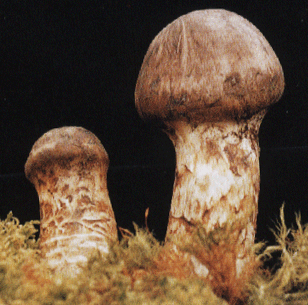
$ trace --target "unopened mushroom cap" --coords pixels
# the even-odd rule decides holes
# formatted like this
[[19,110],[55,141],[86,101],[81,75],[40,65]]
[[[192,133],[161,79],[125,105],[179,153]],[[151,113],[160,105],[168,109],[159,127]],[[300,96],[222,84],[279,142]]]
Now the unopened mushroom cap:
[[248,21],[235,13],[224,10],[214,10],[195,11],[177,19],[161,31],[152,42],[146,54],[138,77],[135,94],[136,107],[140,116],[146,120],[161,122],[178,120],[197,121],[219,121],[249,117],[279,100],[283,92],[284,86],[284,78],[282,68],[272,48],[258,29]]
[[98,138],[91,132],[81,127],[63,127],[50,130],[36,141],[25,164],[25,173],[27,178],[33,183],[34,183],[38,172],[48,174],[48,168],[56,165],[60,168],[70,170],[75,163],[80,170],[85,169],[90,170],[91,168],[99,166],[103,171],[107,171],[109,163],[108,155]]

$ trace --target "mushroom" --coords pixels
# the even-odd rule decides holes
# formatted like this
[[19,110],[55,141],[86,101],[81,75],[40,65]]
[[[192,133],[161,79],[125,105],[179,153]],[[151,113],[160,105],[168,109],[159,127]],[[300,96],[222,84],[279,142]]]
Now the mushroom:
[[41,224],[39,244],[42,255],[47,261],[51,268],[64,274],[72,275],[80,273],[79,265],[86,263],[90,253],[97,249],[102,253],[108,253],[108,243],[117,240],[117,231],[115,218],[108,194],[106,178],[109,162],[108,156],[103,146],[97,137],[89,131],[80,127],[64,127],[50,130],[36,141],[25,164],[25,175],[34,185],[39,196]]
[[248,21],[235,13],[220,9],[196,11],[180,17],[164,28],[151,43],[144,59],[137,81],[135,93],[135,102],[138,113],[144,120],[153,122],[164,130],[174,144],[176,156],[176,168],[173,194],[166,236],[166,242],[174,236],[186,241],[200,223],[208,234],[217,229],[229,228],[237,237],[234,242],[235,248],[239,249],[236,255],[236,270],[240,273],[249,249],[253,245],[255,236],[258,198],[260,186],[258,133],[261,122],[269,106],[277,102],[283,93],[284,85],[283,70],[272,48],[257,28]]

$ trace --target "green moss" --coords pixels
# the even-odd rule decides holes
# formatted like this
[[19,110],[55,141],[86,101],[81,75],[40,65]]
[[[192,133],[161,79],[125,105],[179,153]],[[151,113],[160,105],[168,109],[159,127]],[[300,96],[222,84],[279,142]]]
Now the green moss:
[[[148,232],[135,226],[135,234],[124,231],[121,242],[110,245],[110,253],[103,258],[99,252],[93,252],[87,264],[76,278],[63,278],[58,274],[52,274],[40,257],[37,241],[35,237],[37,221],[32,221],[23,225],[10,213],[5,220],[0,222],[0,304],[60,305],[65,304],[187,304],[227,305],[225,299],[216,296],[209,283],[191,273],[187,255],[176,255],[165,245],[161,244]],[[263,305],[288,304],[308,304],[308,225],[301,225],[300,216],[296,217],[297,228],[288,229],[285,224],[283,210],[281,209],[280,222],[277,226],[275,233],[277,244],[272,246],[266,246],[259,244],[255,246],[257,261],[263,264],[273,259],[273,255],[278,253],[279,261],[279,268],[273,271],[260,267],[256,268],[254,273],[245,286],[245,299],[239,302],[229,297],[229,302],[235,304]],[[204,235],[201,227],[194,238],[195,246],[214,249],[216,237],[211,237],[213,244],[205,246],[208,238]],[[186,252],[193,252],[188,247]]]

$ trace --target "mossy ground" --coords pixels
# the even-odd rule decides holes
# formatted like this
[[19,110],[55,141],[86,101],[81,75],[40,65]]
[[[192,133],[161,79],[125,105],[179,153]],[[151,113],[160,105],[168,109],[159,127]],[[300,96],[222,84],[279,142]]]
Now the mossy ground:
[[[147,229],[141,229],[135,226],[135,234],[123,230],[123,239],[118,243],[111,245],[110,253],[102,259],[99,252],[94,252],[80,274],[73,278],[65,278],[58,274],[53,274],[40,257],[38,242],[35,237],[37,221],[28,222],[23,225],[10,213],[5,220],[0,221],[0,304],[60,305],[65,304],[200,304],[214,305],[239,304],[259,305],[294,304],[308,304],[308,225],[302,225],[299,216],[296,217],[297,229],[287,229],[284,220],[283,209],[281,209],[280,221],[274,233],[278,242],[273,246],[255,245],[255,258],[249,272],[239,279],[232,276],[232,270],[224,269],[228,276],[224,277],[218,274],[216,280],[205,280],[194,274],[190,254],[196,255],[200,260],[209,258],[201,255],[201,249],[208,246],[208,238],[202,237],[202,228],[196,234],[193,245],[184,245],[178,246],[184,251],[175,251],[172,245],[159,243]],[[228,262],[231,252],[226,248],[223,257],[215,255],[218,267]],[[268,270],[264,264],[272,259],[273,254],[278,254],[276,269]],[[215,253],[215,247],[211,248]]]

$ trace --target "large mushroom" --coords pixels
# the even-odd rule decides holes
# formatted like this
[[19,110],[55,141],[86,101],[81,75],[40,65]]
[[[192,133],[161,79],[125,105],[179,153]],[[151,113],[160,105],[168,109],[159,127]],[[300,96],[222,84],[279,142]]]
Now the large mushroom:
[[151,121],[162,127],[174,144],[176,155],[176,169],[173,195],[166,237],[167,242],[174,236],[187,240],[196,226],[202,224],[208,234],[218,228],[229,228],[237,237],[234,243],[237,250],[236,259],[236,270],[240,273],[249,248],[253,245],[255,237],[258,195],[260,187],[258,131],[262,120],[269,106],[277,102],[283,93],[284,85],[283,70],[272,48],[257,28],[244,18],[232,12],[219,9],[192,12],[177,19],[166,27],[155,37],[146,54],[137,81],[135,93],[135,102],[138,113],[146,121]]
[[97,137],[89,131],[80,127],[64,127],[50,130],[37,140],[34,145],[25,165],[25,175],[34,184],[39,196],[41,221],[40,226],[40,241],[39,245],[43,256],[51,268],[66,275],[75,275],[80,271],[79,266],[86,262],[90,253],[97,249],[102,253],[108,252],[109,242],[117,241],[117,231],[115,218],[108,194],[106,178],[109,162],[108,156],[103,146]]

